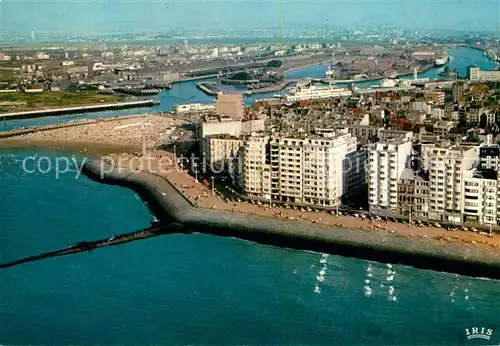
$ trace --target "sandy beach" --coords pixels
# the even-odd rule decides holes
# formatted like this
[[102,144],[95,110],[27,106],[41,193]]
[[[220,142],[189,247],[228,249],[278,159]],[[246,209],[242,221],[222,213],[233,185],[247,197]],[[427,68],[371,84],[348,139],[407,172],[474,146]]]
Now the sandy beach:
[[[430,241],[449,243],[466,243],[481,247],[488,251],[498,252],[500,247],[500,235],[495,234],[490,239],[488,235],[462,231],[449,231],[442,228],[411,225],[387,221],[373,221],[347,216],[338,216],[323,212],[306,211],[242,202],[238,203],[227,201],[212,192],[211,187],[197,181],[186,172],[182,171],[176,164],[172,153],[154,149],[160,144],[165,143],[174,127],[183,123],[183,121],[157,115],[148,115],[135,118],[119,119],[55,130],[43,131],[17,137],[0,140],[0,148],[39,148],[59,150],[97,156],[104,156],[116,165],[133,169],[143,169],[167,178],[198,207],[225,210],[287,220],[301,220],[359,231],[385,232],[404,237],[426,238]],[[148,155],[140,156],[146,148]]]
[[98,153],[106,154],[112,152],[140,152],[143,147],[154,148],[165,142],[169,141],[169,136],[177,125],[185,124],[185,121],[158,115],[140,115],[142,116],[117,118],[111,120],[105,119],[89,124],[80,125],[57,129],[40,131],[32,133],[0,140],[0,148],[8,149],[17,148],[34,148],[65,149],[74,152]]
[[[468,231],[449,231],[443,228],[411,225],[387,221],[376,221],[364,220],[350,216],[337,216],[324,212],[304,211],[266,205],[261,205],[244,202],[227,202],[212,192],[211,185],[207,186],[200,182],[196,182],[194,178],[174,165],[174,161],[170,153],[158,150],[150,152],[150,159],[143,158],[142,164],[137,157],[126,154],[106,156],[116,163],[120,161],[120,166],[135,169],[149,167],[149,171],[166,177],[186,196],[198,207],[225,210],[287,220],[304,220],[314,223],[340,227],[357,231],[387,232],[399,236],[411,238],[425,238],[431,241],[447,243],[466,243],[482,247],[487,252],[498,252],[500,248],[500,235],[494,234],[492,238],[486,235]],[[150,161],[149,166],[145,163]]]

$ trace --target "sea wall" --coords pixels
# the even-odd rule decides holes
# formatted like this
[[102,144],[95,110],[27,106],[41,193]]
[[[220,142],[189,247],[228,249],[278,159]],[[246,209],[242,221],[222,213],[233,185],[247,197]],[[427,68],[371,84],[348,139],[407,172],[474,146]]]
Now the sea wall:
[[195,208],[168,180],[153,174],[144,172],[134,172],[124,169],[117,169],[100,160],[86,162],[82,172],[93,180],[103,183],[123,186],[134,190],[147,204],[150,209],[161,222],[175,221],[183,225],[184,229],[193,232],[238,238],[268,245],[333,254],[395,264],[398,263],[424,269],[450,272],[470,276],[500,279],[500,253],[486,252],[481,248],[468,244],[439,243],[432,240],[409,238],[382,232],[340,229],[302,221],[291,220],[287,221],[219,210]]

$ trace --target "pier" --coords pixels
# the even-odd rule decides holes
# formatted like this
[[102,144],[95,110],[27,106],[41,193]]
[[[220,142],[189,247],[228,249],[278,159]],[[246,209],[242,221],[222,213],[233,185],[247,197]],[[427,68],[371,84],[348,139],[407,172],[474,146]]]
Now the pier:
[[119,103],[109,104],[63,108],[17,112],[0,114],[0,121],[18,119],[22,119],[61,115],[80,113],[86,113],[121,109],[145,107],[152,107],[157,105],[161,102],[157,100],[143,100],[139,101],[135,101]]

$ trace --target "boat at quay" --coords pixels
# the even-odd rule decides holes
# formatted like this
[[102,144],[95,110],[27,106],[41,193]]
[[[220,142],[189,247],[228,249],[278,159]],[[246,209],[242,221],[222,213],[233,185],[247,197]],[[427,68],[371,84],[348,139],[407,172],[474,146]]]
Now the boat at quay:
[[291,102],[305,100],[309,100],[329,98],[348,96],[352,96],[352,91],[344,88],[338,88],[334,86],[320,86],[310,85],[310,86],[290,88],[288,90],[288,95],[284,96],[284,100]]

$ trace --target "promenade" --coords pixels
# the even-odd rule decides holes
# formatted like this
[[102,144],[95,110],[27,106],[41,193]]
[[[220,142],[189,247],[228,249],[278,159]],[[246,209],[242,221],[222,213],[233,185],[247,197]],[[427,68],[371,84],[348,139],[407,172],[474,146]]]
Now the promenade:
[[373,221],[347,216],[338,216],[322,211],[307,211],[307,209],[278,207],[271,204],[255,204],[244,202],[235,202],[222,197],[217,191],[212,191],[211,180],[206,184],[200,182],[178,167],[172,153],[156,149],[160,144],[168,142],[174,131],[182,131],[178,129],[185,121],[158,115],[148,115],[144,116],[120,118],[81,125],[40,131],[12,138],[0,139],[0,147],[21,147],[32,146],[65,149],[74,152],[94,153],[99,156],[109,153],[106,158],[119,166],[134,169],[142,169],[165,177],[195,205],[201,208],[231,211],[243,214],[251,214],[281,220],[302,221],[339,228],[349,229],[355,232],[379,232],[407,238],[422,238],[432,242],[473,245],[489,252],[498,252],[500,247],[500,235],[494,234],[491,238],[487,235],[473,232],[457,231],[448,231],[442,228],[411,225],[386,221]]
[[299,209],[286,208],[265,204],[254,204],[246,202],[233,202],[221,197],[217,192],[212,191],[211,181],[206,186],[175,165],[173,155],[167,152],[155,150],[149,153],[149,160],[146,156],[141,158],[128,154],[118,154],[105,157],[123,167],[135,169],[147,168],[152,172],[164,176],[195,205],[201,208],[231,211],[239,213],[255,215],[282,220],[298,220],[307,221],[311,223],[349,229],[353,231],[389,233],[399,237],[427,239],[432,242],[456,244],[467,244],[482,248],[485,252],[498,253],[500,246],[500,235],[494,234],[492,238],[486,235],[473,232],[458,231],[449,231],[443,228],[411,225],[388,221],[376,221],[364,220],[350,216],[338,216],[322,211],[303,211]]

